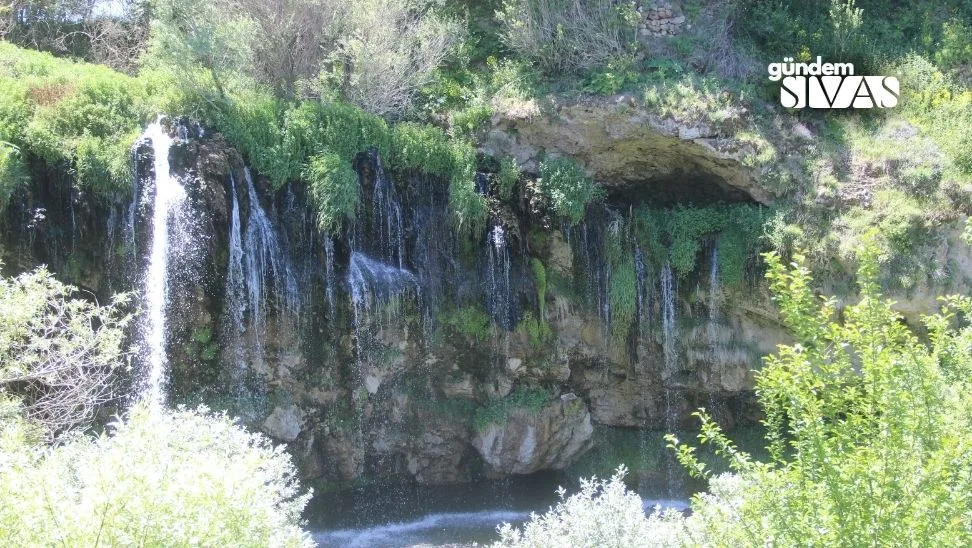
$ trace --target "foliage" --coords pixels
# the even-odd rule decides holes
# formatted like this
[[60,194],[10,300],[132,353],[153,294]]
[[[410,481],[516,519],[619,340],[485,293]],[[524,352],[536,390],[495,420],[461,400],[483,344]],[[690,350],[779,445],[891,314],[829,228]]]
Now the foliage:
[[238,4],[228,0],[165,0],[153,3],[151,33],[147,56],[148,65],[159,68],[164,67],[185,86],[205,94],[211,89],[217,92],[210,99],[225,98],[227,91],[227,83],[247,73],[251,64],[252,53],[248,38],[256,34],[252,21],[241,12]]
[[477,408],[473,415],[473,426],[478,431],[482,431],[492,424],[504,424],[512,412],[523,412],[534,415],[539,413],[551,399],[551,393],[543,389],[536,389],[518,388],[504,398],[489,401],[485,404]]
[[501,37],[508,47],[523,57],[534,61],[542,70],[550,72],[574,72],[601,66],[630,50],[634,39],[636,18],[628,5],[602,0],[587,1],[571,0],[506,0],[496,15],[502,26]]
[[649,542],[654,546],[681,546],[680,515],[673,511],[665,513],[653,512],[650,516],[646,516],[640,496],[626,488],[624,480],[627,470],[622,464],[609,480],[581,479],[581,491],[568,497],[563,487],[558,490],[560,502],[543,515],[532,514],[530,520],[520,527],[503,524],[499,529],[501,540],[494,544],[494,548],[509,547],[549,547],[562,546],[585,547],[626,547],[643,546]]
[[[871,241],[861,251],[859,262],[860,301],[844,309],[842,322],[836,321],[836,299],[818,299],[802,254],[788,268],[776,254],[767,254],[768,277],[783,319],[798,342],[782,346],[757,375],[757,393],[766,416],[769,463],[758,463],[734,446],[715,423],[703,413],[700,439],[721,453],[741,479],[739,498],[732,511],[704,521],[703,531],[710,542],[729,543],[734,539],[748,543],[770,538],[781,544],[836,545],[859,539],[870,544],[963,545],[970,543],[970,520],[964,495],[970,487],[968,370],[972,361],[967,344],[972,328],[958,319],[972,311],[972,300],[964,297],[945,298],[942,313],[923,319],[930,337],[927,346],[908,330],[878,291],[878,248]],[[679,457],[690,471],[705,476],[708,469],[695,458],[691,447],[679,446]],[[693,508],[714,504],[712,499],[696,498]]]
[[526,337],[534,348],[540,348],[552,339],[553,333],[549,325],[546,321],[542,321],[534,317],[533,313],[529,311],[525,313],[516,327],[515,332]]
[[110,304],[102,306],[77,297],[78,289],[60,283],[42,269],[11,279],[0,279],[0,396],[19,402],[28,421],[41,428],[48,441],[75,428],[88,427],[100,406],[122,396],[119,371],[125,365],[129,352],[125,345],[125,331],[133,318],[124,312],[129,302],[129,295],[119,294]]
[[635,319],[637,300],[637,279],[633,259],[629,256],[621,260],[617,264],[612,266],[609,284],[609,296],[611,316],[611,329],[616,341],[623,342],[627,337],[629,328]]
[[8,202],[9,198],[16,189],[28,181],[28,176],[26,168],[23,164],[19,149],[11,144],[0,142],[0,211],[2,211]]
[[521,174],[520,169],[514,157],[504,157],[500,162],[499,171],[496,178],[496,192],[500,200],[507,201],[511,199],[516,185],[519,181]]
[[958,19],[952,19],[943,25],[941,43],[935,54],[935,61],[940,68],[946,71],[963,69],[967,71],[972,69],[972,25],[964,23]]
[[452,312],[444,312],[440,314],[439,321],[443,324],[450,327],[458,333],[470,340],[482,343],[488,339],[491,333],[491,322],[489,316],[480,304],[472,304],[457,308]]
[[541,194],[548,200],[556,214],[564,218],[572,225],[576,224],[583,218],[588,204],[603,199],[604,191],[573,162],[565,158],[557,158],[541,162],[539,166],[539,179],[538,183]]
[[373,114],[400,116],[406,112],[416,92],[431,80],[433,72],[453,49],[462,37],[463,28],[457,21],[443,14],[438,1],[392,0],[368,0],[361,2],[350,2],[345,5],[343,32],[332,55],[337,62],[332,64],[331,72],[323,71],[320,78],[323,86],[338,89],[344,99]]
[[107,193],[129,188],[132,182],[130,150],[151,109],[144,86],[138,81],[103,67],[57,60],[46,54],[19,49],[8,44],[0,43],[0,55],[4,60],[0,65],[0,141],[16,147],[22,162],[29,156],[37,157],[53,166],[64,164],[73,167],[76,181],[81,188]]
[[635,84],[643,82],[643,73],[639,71],[632,57],[626,56],[609,61],[605,66],[592,70],[587,77],[583,88],[586,92],[599,95],[612,95]]
[[311,157],[302,174],[302,178],[308,186],[311,199],[316,208],[318,228],[324,233],[334,234],[340,231],[342,221],[353,221],[360,202],[360,188],[358,176],[349,163],[333,153],[325,153]]
[[719,251],[719,262],[720,276],[727,285],[737,284],[742,281],[746,264],[759,248],[763,225],[771,216],[771,212],[757,206],[737,204],[733,205],[719,205],[702,207],[678,205],[670,209],[654,209],[643,206],[634,212],[634,233],[644,255],[646,262],[657,267],[668,261],[679,277],[684,277],[693,272],[705,237],[715,235]]
[[546,270],[541,260],[535,257],[530,259],[530,265],[533,278],[536,286],[539,312],[539,320],[542,324],[546,322],[546,303],[547,283]]
[[301,494],[289,456],[280,448],[273,448],[265,437],[247,432],[225,416],[208,413],[206,409],[168,411],[136,406],[127,417],[111,425],[109,434],[95,438],[79,437],[52,448],[30,446],[19,423],[6,421],[0,430],[0,525],[6,543],[21,546],[56,545],[174,545],[311,546],[310,536],[301,529],[300,514],[310,495]]

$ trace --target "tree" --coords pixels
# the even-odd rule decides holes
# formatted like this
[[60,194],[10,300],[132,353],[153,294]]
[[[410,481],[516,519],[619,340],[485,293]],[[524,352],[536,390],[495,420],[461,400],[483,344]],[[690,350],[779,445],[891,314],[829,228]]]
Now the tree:
[[456,21],[441,15],[437,2],[418,0],[363,0],[349,5],[345,15],[347,30],[338,42],[338,48],[331,53],[331,69],[322,73],[320,90],[337,88],[344,99],[373,114],[397,116],[403,114],[410,105],[416,92],[429,81],[433,72],[442,62],[461,38],[462,28]]
[[124,393],[120,370],[125,368],[129,352],[124,345],[126,329],[133,318],[123,311],[131,297],[126,294],[117,295],[110,304],[101,306],[88,300],[76,298],[78,289],[58,282],[44,268],[12,279],[0,278],[0,395],[19,403],[26,418],[40,427],[48,441],[70,430],[88,425],[100,407],[121,397]]
[[503,8],[496,14],[502,25],[502,38],[509,48],[526,58],[534,61],[544,70],[550,72],[577,72],[596,68],[628,52],[635,38],[636,18],[627,4],[606,0],[508,0],[503,3]]
[[[736,448],[703,411],[700,439],[724,455],[741,480],[736,503],[700,498],[694,502],[696,532],[714,545],[759,544],[840,546],[847,545],[915,545],[968,546],[972,541],[972,517],[967,495],[972,489],[972,410],[969,381],[972,371],[972,298],[946,297],[942,313],[923,319],[930,336],[926,345],[902,323],[879,291],[878,249],[871,240],[858,254],[860,299],[838,318],[836,299],[819,299],[803,255],[796,255],[793,265],[785,266],[777,254],[766,254],[770,284],[783,319],[797,341],[780,347],[757,374],[757,395],[765,412],[770,463],[758,463]],[[679,444],[678,455],[691,472],[707,477],[706,467],[694,457],[693,448]],[[733,511],[708,511],[720,505]]]

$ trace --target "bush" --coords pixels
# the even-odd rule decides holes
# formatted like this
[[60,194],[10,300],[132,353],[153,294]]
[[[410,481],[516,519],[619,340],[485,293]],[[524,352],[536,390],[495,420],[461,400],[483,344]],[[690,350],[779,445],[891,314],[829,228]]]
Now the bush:
[[122,396],[119,372],[129,353],[124,344],[126,329],[133,318],[123,312],[128,305],[129,295],[121,294],[109,305],[101,306],[76,297],[78,289],[60,283],[42,269],[11,279],[0,278],[0,397],[11,398],[21,404],[23,413],[30,422],[41,429],[46,439],[50,440],[75,428],[88,426],[101,406]]
[[323,232],[333,234],[339,232],[343,221],[353,221],[360,202],[360,188],[358,176],[349,163],[333,153],[325,153],[311,157],[302,174],[303,179],[308,185],[312,203],[316,208],[318,228]]
[[588,204],[603,199],[604,191],[573,162],[563,157],[541,162],[539,166],[539,179],[538,183],[540,192],[548,201],[556,214],[566,219],[571,225],[575,225],[583,219]]
[[130,188],[132,183],[131,162],[131,148],[153,109],[140,81],[99,66],[58,60],[47,54],[18,49],[8,44],[0,43],[0,55],[6,59],[0,66],[0,139],[19,148],[22,158],[32,154],[52,166],[67,165],[73,168],[76,182],[81,188],[107,195]]
[[596,68],[628,52],[635,38],[636,18],[629,6],[606,0],[507,0],[496,14],[502,26],[502,38],[506,45],[521,56],[534,61],[546,72],[576,72]]
[[332,55],[338,62],[333,64],[334,69],[321,73],[323,89],[338,89],[343,98],[370,113],[380,115],[400,116],[406,112],[419,89],[431,81],[434,71],[462,38],[463,28],[457,21],[444,16],[436,1],[389,0],[368,0],[361,2],[349,2],[343,15],[345,28]]
[[531,514],[531,519],[519,529],[504,523],[499,529],[501,540],[493,545],[494,548],[528,548],[569,546],[583,548],[657,546],[683,546],[680,514],[673,512],[662,513],[654,512],[650,517],[646,516],[640,496],[625,487],[624,478],[627,469],[622,465],[610,480],[581,479],[581,491],[568,497],[563,487],[558,490],[560,502],[543,515]]
[[21,424],[7,420],[0,431],[0,526],[6,543],[19,546],[62,545],[96,545],[311,546],[309,535],[301,529],[300,515],[310,495],[301,494],[289,456],[260,435],[250,434],[223,415],[210,414],[203,408],[197,411],[165,411],[136,406],[128,417],[111,425],[109,434],[94,438],[79,438],[51,449],[29,446]]
[[490,401],[475,410],[473,417],[473,425],[477,431],[482,431],[492,424],[500,424],[505,423],[511,412],[520,411],[532,414],[538,414],[551,399],[551,393],[543,389],[534,389],[518,388],[504,398]]
[[[967,319],[972,311],[972,298],[948,297],[941,314],[924,318],[929,344],[922,343],[900,320],[878,290],[878,248],[867,241],[858,256],[860,301],[843,309],[842,321],[836,320],[836,299],[821,300],[816,294],[803,255],[796,254],[793,266],[786,266],[776,254],[767,254],[768,278],[783,319],[798,342],[780,346],[778,354],[768,358],[757,376],[757,395],[765,413],[770,462],[760,464],[735,447],[704,412],[700,440],[714,446],[739,476],[738,502],[730,505],[732,511],[712,514],[713,499],[697,498],[692,507],[709,518],[701,525],[706,544],[761,543],[768,538],[781,545],[840,545],[850,543],[966,546],[972,541],[972,523],[965,494],[972,486],[969,382],[972,360],[968,344],[972,335]],[[708,470],[694,456],[692,447],[678,446],[679,458],[691,472],[705,476]]]

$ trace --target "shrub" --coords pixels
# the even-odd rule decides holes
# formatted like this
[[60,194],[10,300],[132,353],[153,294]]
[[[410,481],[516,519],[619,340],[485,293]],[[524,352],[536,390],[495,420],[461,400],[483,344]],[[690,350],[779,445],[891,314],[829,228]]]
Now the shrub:
[[101,405],[121,396],[119,372],[129,352],[124,345],[125,331],[133,317],[124,313],[130,297],[126,294],[118,295],[109,305],[101,306],[76,297],[78,289],[60,283],[42,269],[11,279],[0,278],[0,396],[12,397],[22,405],[24,414],[29,421],[42,429],[44,436],[49,440],[74,428],[88,426]]
[[502,39],[514,52],[537,63],[543,70],[553,72],[571,72],[587,70],[603,65],[627,52],[634,40],[636,19],[627,5],[604,0],[507,0],[496,14],[502,26]]
[[490,318],[482,306],[478,304],[462,306],[451,313],[442,314],[439,319],[444,324],[450,327],[458,333],[470,340],[482,343],[489,339],[491,332],[491,323]]
[[311,202],[316,209],[318,227],[322,232],[334,234],[340,231],[342,222],[353,221],[360,202],[360,188],[358,176],[349,163],[333,153],[325,153],[311,157],[302,174],[303,180],[308,184]]
[[320,77],[322,89],[338,89],[344,99],[373,114],[399,116],[405,113],[417,91],[432,80],[432,74],[462,38],[463,28],[458,22],[444,15],[437,1],[382,0],[349,3],[343,15],[344,31],[337,41],[338,46],[331,54],[336,62],[331,70],[322,72]]
[[[713,518],[704,520],[701,543],[761,543],[768,538],[781,545],[805,544],[836,545],[857,542],[879,545],[897,544],[965,546],[972,540],[965,495],[972,486],[968,454],[970,405],[968,381],[972,359],[968,345],[972,332],[967,320],[972,309],[972,298],[947,297],[942,313],[923,319],[929,335],[927,346],[916,337],[892,310],[892,303],[880,296],[878,281],[878,248],[867,240],[858,257],[860,301],[845,308],[838,322],[835,298],[819,299],[802,255],[797,252],[793,266],[786,266],[776,254],[766,254],[769,270],[767,276],[784,321],[797,341],[792,345],[782,345],[757,374],[757,394],[766,416],[769,463],[755,462],[725,437],[718,425],[703,413],[700,440],[715,447],[739,476],[739,500],[717,516],[705,510],[714,500],[696,499],[692,507]],[[679,445],[679,458],[692,473],[707,476],[707,468],[694,457],[693,448]]]
[[497,186],[496,191],[499,198],[504,201],[510,200],[513,194],[514,189],[520,178],[521,174],[519,167],[516,161],[513,157],[504,157],[500,162],[499,171],[497,175],[496,182]]
[[543,389],[534,389],[518,388],[504,398],[489,401],[481,407],[477,408],[473,416],[473,426],[479,431],[485,430],[491,424],[503,424],[512,412],[519,411],[537,415],[551,399],[551,393]]
[[17,546],[58,545],[168,545],[311,546],[310,536],[301,529],[300,514],[310,495],[301,494],[289,456],[260,435],[250,434],[223,415],[210,414],[206,409],[165,411],[136,406],[127,417],[111,425],[109,434],[94,438],[78,438],[51,449],[26,445],[24,431],[18,423],[5,422],[0,435],[0,526],[6,542]]
[[581,491],[568,497],[563,487],[558,490],[560,502],[543,515],[531,514],[530,520],[519,528],[504,523],[499,529],[501,540],[493,545],[494,548],[547,547],[565,546],[598,548],[602,547],[683,546],[681,515],[675,512],[655,512],[646,517],[641,497],[626,488],[624,481],[626,469],[622,464],[610,480],[581,479]]
[[539,166],[539,179],[538,183],[541,194],[548,200],[556,214],[564,218],[572,225],[576,224],[583,219],[588,204],[603,199],[605,192],[575,164],[569,160],[562,157],[541,162]]

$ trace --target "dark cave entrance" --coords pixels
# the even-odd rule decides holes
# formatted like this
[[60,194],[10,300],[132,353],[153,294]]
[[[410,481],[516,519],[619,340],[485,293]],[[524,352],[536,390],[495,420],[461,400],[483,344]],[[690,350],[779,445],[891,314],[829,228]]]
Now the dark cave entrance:
[[702,207],[718,203],[731,204],[756,204],[760,203],[744,190],[729,184],[720,176],[703,171],[689,170],[678,170],[667,174],[652,177],[639,181],[633,181],[617,184],[603,184],[608,193],[607,201],[611,206],[622,208],[627,206],[644,204],[654,207],[668,208],[679,204]]

